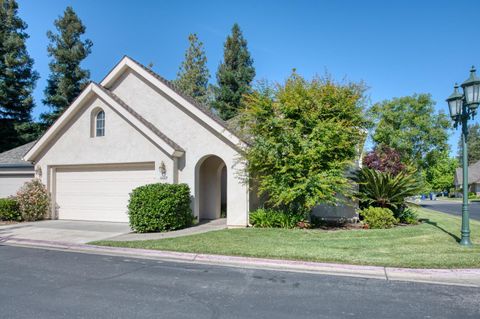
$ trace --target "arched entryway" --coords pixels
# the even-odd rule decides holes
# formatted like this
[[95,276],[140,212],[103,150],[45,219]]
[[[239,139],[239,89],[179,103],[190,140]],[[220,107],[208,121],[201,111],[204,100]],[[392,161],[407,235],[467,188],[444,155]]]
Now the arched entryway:
[[199,220],[208,220],[226,217],[227,207],[227,170],[225,162],[219,157],[214,155],[210,155],[203,158],[197,163],[196,174],[196,203],[197,207],[196,212]]

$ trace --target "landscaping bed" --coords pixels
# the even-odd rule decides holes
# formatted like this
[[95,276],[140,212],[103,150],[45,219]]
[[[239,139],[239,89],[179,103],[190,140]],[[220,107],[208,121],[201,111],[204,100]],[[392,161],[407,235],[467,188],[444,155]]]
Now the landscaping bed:
[[211,254],[214,254],[326,262],[397,267],[424,268],[480,268],[480,222],[471,221],[472,248],[461,247],[457,242],[461,223],[460,218],[442,213],[418,208],[421,224],[409,227],[395,227],[390,229],[348,230],[331,231],[319,229],[276,229],[258,228],[230,229],[189,236],[168,239],[124,242],[102,241],[90,243],[98,245]]

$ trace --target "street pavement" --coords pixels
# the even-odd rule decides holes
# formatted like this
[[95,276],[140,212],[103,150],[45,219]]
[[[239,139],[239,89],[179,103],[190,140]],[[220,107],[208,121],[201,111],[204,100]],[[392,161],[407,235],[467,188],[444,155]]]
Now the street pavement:
[[[462,203],[461,201],[443,200],[438,200],[434,201],[428,200],[423,200],[419,203],[422,207],[446,213],[457,216],[461,216]],[[470,219],[480,220],[480,202],[471,202],[469,205]]]
[[263,318],[480,318],[480,289],[476,288],[383,280],[267,270],[261,270],[141,259],[8,246],[0,246],[0,317],[7,318]]

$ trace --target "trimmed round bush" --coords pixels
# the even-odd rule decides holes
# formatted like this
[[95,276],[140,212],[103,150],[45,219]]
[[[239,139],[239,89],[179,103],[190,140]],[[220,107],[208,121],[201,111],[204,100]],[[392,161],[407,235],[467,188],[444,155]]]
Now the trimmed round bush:
[[50,208],[50,197],[46,188],[44,184],[38,179],[33,179],[32,181],[26,182],[18,192],[16,197],[22,219],[25,221],[34,221],[43,219],[47,216]]
[[187,184],[170,184],[158,183],[138,187],[131,192],[128,208],[129,218],[131,229],[138,233],[169,231],[184,228],[190,226],[193,222],[193,215],[190,206],[190,190]]
[[362,216],[365,223],[368,224],[369,228],[374,229],[382,229],[391,228],[399,222],[394,216],[393,212],[389,208],[373,207],[371,206],[367,208],[360,211],[360,215]]
[[0,198],[0,220],[5,221],[21,221],[21,215],[19,209],[18,204],[15,198],[9,197],[11,198]]

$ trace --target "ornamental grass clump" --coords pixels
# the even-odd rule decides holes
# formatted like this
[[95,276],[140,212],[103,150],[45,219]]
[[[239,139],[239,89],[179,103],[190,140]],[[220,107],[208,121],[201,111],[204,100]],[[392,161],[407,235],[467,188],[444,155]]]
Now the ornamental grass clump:
[[38,179],[34,179],[30,181],[25,183],[22,187],[17,193],[16,197],[21,217],[25,221],[34,221],[44,219],[48,214],[50,207],[50,197],[46,188],[44,184]]

